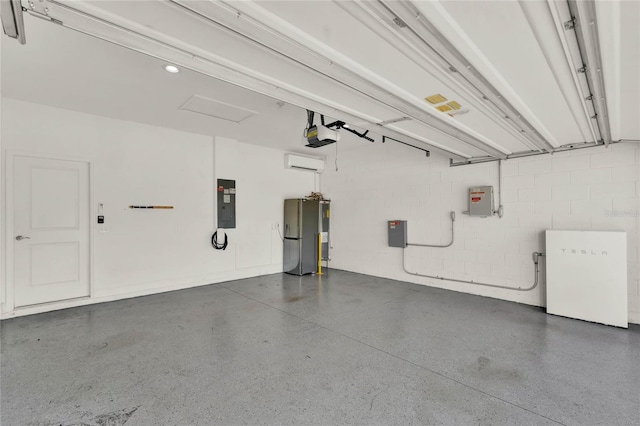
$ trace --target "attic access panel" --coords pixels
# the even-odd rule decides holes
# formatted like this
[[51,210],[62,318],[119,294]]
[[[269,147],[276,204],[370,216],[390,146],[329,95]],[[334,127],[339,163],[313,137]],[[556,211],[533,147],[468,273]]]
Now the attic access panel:
[[256,114],[257,112],[222,102],[214,100],[198,95],[194,95],[182,104],[179,108],[181,110],[187,111],[209,116],[215,118],[239,123]]

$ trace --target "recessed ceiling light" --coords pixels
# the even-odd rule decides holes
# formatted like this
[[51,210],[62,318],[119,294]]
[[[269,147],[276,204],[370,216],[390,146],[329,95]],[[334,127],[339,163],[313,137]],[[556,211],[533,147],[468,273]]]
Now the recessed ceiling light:
[[164,68],[167,72],[172,73],[178,73],[180,70],[177,66],[173,65],[166,65]]

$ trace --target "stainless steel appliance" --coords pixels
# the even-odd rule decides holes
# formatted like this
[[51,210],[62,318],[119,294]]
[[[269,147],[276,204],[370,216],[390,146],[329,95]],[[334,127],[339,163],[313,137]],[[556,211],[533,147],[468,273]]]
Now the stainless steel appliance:
[[286,199],[284,203],[284,272],[295,275],[303,275],[313,273],[317,271],[318,258],[318,242],[320,211],[320,202],[316,200],[298,199]]

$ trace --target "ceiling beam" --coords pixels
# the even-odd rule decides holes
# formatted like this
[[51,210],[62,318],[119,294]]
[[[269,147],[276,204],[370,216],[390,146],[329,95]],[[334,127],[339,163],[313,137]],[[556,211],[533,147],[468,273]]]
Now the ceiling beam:
[[424,145],[435,151],[458,158],[470,158],[472,155],[400,129],[385,128],[383,132],[377,132],[375,124],[384,121],[385,117],[377,117],[349,107],[308,89],[290,84],[280,76],[266,75],[258,69],[240,65],[232,60],[176,39],[149,26],[101,9],[95,3],[82,1],[64,3],[50,0],[36,2],[27,10],[31,15],[144,54],[175,64],[194,71],[303,108],[309,109],[350,122],[366,122],[371,124],[374,132],[400,139],[407,139],[419,145]]
[[24,45],[26,42],[22,8],[20,0],[2,0],[0,3],[0,16],[4,33],[11,38],[17,39],[19,43]]
[[[447,136],[452,137],[488,154],[500,158],[505,158],[509,151],[500,148],[489,140],[458,122],[445,114],[431,113],[425,109],[424,102],[393,83],[386,80],[354,60],[312,37],[302,30],[267,10],[255,2],[222,1],[218,2],[197,2],[185,0],[171,0],[212,21],[225,26],[271,49],[287,58],[309,64],[317,71],[336,80],[382,104],[395,109],[400,115],[407,116],[436,130]],[[224,15],[225,9],[234,13]]]
[[484,76],[456,48],[430,21],[417,4],[407,0],[397,1],[380,0],[376,2],[359,3],[366,7],[372,8],[374,12],[382,15],[390,13],[402,22],[407,28],[398,27],[396,31],[403,32],[412,31],[420,42],[420,48],[428,55],[434,57],[440,57],[457,78],[457,84],[479,94],[486,101],[492,103],[499,112],[513,128],[524,136],[540,150],[549,152],[553,151],[554,147]]
[[480,92],[466,85],[460,85],[457,73],[452,72],[449,64],[437,55],[428,55],[421,39],[412,31],[400,32],[392,17],[374,12],[375,3],[371,2],[346,1],[334,0],[338,6],[372,31],[412,61],[425,72],[430,74],[446,87],[453,87],[465,96],[470,106],[479,112],[486,118],[490,120],[523,144],[534,150],[543,151],[519,131],[509,120],[505,119],[504,113],[492,103],[487,101]]
[[571,14],[574,20],[574,28],[581,56],[584,62],[584,67],[581,72],[585,74],[589,86],[591,90],[592,99],[596,113],[595,119],[596,119],[600,133],[605,145],[609,145],[612,141],[608,110],[606,100],[606,94],[602,66],[602,58],[600,50],[598,27],[595,5],[594,0],[583,0],[579,1],[571,0],[568,3]]

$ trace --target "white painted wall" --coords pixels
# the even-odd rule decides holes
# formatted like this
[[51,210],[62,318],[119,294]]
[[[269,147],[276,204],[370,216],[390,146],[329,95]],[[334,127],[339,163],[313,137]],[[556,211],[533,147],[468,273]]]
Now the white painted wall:
[[[314,174],[284,169],[284,152],[239,142],[91,115],[4,98],[2,102],[2,150],[49,154],[91,161],[92,183],[93,292],[91,300],[55,304],[42,308],[11,311],[11,303],[3,304],[3,317],[32,312],[153,293],[282,271],[282,245],[274,225],[282,222],[284,198],[304,196],[314,189]],[[230,245],[226,251],[215,251],[210,244],[210,237],[215,228],[214,203],[216,177],[237,180],[237,229],[229,231]],[[132,204],[149,205],[175,205],[175,210],[132,210],[127,207]],[[106,229],[100,229],[96,221],[98,203],[103,203]],[[3,274],[2,295],[11,283],[5,283]],[[5,212],[5,199],[3,195],[1,211]],[[5,177],[3,168],[3,194]]]
[[[5,217],[4,209],[0,208],[0,305],[5,304],[5,294],[4,290],[5,286],[5,266],[4,262],[5,254],[5,238],[4,215]],[[5,37],[0,36],[0,169],[4,169],[4,160],[3,137],[1,129],[2,121],[3,117],[2,112],[3,85],[2,83],[4,79],[2,75],[2,45],[7,42],[3,40]],[[4,201],[4,179],[3,174],[0,170],[0,196]]]
[[314,188],[314,173],[309,171],[300,171],[284,168],[284,152],[275,149],[263,148],[251,144],[239,143],[231,139],[216,137],[215,164],[216,178],[236,180],[237,195],[236,200],[237,206],[236,229],[226,231],[231,241],[236,241],[226,251],[217,253],[225,259],[223,263],[232,270],[241,271],[267,267],[271,273],[282,271],[283,253],[281,235],[276,225],[282,228],[283,216],[283,200],[287,198],[298,198],[309,194]]
[[[544,229],[625,230],[628,238],[628,285],[630,322],[640,323],[639,243],[640,239],[640,144],[618,144],[607,149],[595,148],[508,161],[503,165],[504,181],[503,190],[504,218],[474,218],[461,214],[467,207],[467,191],[469,186],[492,185],[497,190],[497,162],[450,168],[448,158],[437,155],[426,158],[422,152],[392,142],[371,144],[361,142],[345,145],[339,152],[339,172],[329,166],[322,175],[321,190],[332,202],[332,260],[330,267],[541,306],[545,305],[544,281],[536,290],[526,293],[416,277],[402,272],[402,249],[387,247],[386,220],[408,219],[409,243],[441,244],[448,242],[450,233],[449,211],[456,211],[456,240],[452,247],[444,249],[411,247],[407,249],[407,269],[414,272],[507,285],[529,286],[533,281],[532,251],[544,251]],[[326,161],[331,166],[335,157],[332,153]]]

